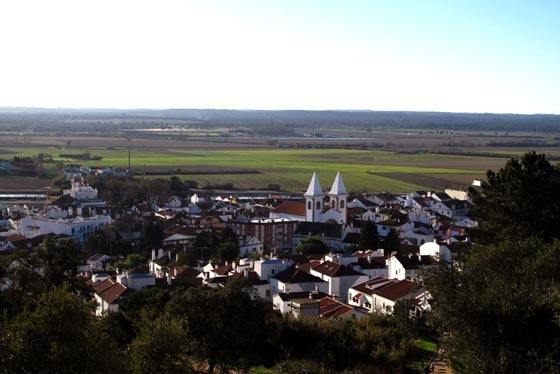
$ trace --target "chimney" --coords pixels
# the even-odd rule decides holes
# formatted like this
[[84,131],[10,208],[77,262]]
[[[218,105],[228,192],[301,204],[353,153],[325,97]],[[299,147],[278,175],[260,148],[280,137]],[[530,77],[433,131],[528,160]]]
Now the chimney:
[[228,261],[225,261],[225,266],[228,266]]
[[368,263],[372,263],[372,255],[370,254],[368,254],[367,259]]
[[156,259],[156,250],[154,249],[152,249],[152,261],[155,261]]
[[235,259],[232,263],[232,269],[235,270],[237,269],[237,265]]

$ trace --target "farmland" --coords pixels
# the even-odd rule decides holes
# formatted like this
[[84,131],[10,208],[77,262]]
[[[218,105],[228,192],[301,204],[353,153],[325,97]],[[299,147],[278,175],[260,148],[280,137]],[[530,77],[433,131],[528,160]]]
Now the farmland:
[[[173,174],[185,180],[196,181],[201,188],[236,189],[280,190],[299,193],[305,189],[313,171],[317,171],[324,188],[328,188],[336,172],[341,170],[348,190],[355,192],[393,191],[400,192],[421,189],[465,188],[475,178],[483,178],[486,170],[501,168],[509,157],[536,150],[554,161],[560,160],[560,115],[530,115],[411,112],[329,111],[236,111],[187,109],[173,110],[94,110],[0,109],[0,159],[11,160],[15,157],[31,157],[42,153],[48,155],[36,174],[52,178],[69,164],[126,169],[128,164],[128,139],[132,139],[132,171],[136,178],[167,178]],[[19,182],[29,188],[49,185],[49,179],[0,177],[0,190],[17,188]],[[89,154],[90,160],[79,159],[83,153]]]
[[[377,191],[388,191],[401,192],[424,188],[444,188],[448,186],[465,186],[474,177],[483,175],[485,170],[502,166],[505,159],[431,154],[401,154],[389,151],[337,149],[251,149],[247,150],[227,149],[156,149],[132,148],[132,170],[144,178],[159,178],[177,174],[180,178],[197,181],[200,186],[231,182],[237,189],[267,189],[270,184],[276,184],[286,191],[304,191],[313,171],[317,171],[324,188],[328,188],[337,171],[342,171],[347,188],[354,192]],[[111,149],[98,147],[64,149],[60,147],[33,147],[4,148],[2,158],[29,156],[45,153],[53,157],[53,163],[45,163],[43,167],[55,170],[57,164],[86,164],[92,167],[117,167],[126,168],[128,161],[128,151],[125,147]],[[78,161],[59,156],[70,153],[78,154],[87,152],[92,156],[99,156],[100,160]],[[157,170],[159,175],[148,175]]]

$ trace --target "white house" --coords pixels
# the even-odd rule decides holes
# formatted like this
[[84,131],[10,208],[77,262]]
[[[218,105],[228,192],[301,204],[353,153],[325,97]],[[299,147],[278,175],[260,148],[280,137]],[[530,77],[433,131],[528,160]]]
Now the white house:
[[258,275],[260,279],[267,280],[285,270],[291,266],[291,262],[287,260],[283,259],[271,258],[273,259],[260,260],[254,262],[254,270]]
[[269,279],[272,296],[278,293],[283,293],[313,291],[328,292],[328,283],[325,281],[307,272],[293,266],[274,276]]
[[368,279],[366,275],[359,273],[348,266],[345,266],[339,263],[328,261],[324,262],[311,268],[310,273],[315,276],[327,282],[328,282],[328,294],[336,298],[342,299],[346,300],[348,289],[360,279],[363,278]]
[[425,302],[428,297],[428,293],[424,290],[415,288],[413,282],[409,280],[400,280],[388,279],[384,277],[376,277],[351,287],[348,292],[348,304],[367,309],[371,313],[392,314],[397,301],[404,299],[411,299],[415,301],[414,305],[424,311],[429,310],[429,305]]
[[239,242],[239,251],[241,257],[245,257],[250,254],[256,254],[261,255],[263,252],[263,246],[262,242],[255,237],[250,235],[248,236],[238,236]]
[[84,180],[81,174],[76,174],[71,177],[71,188],[63,191],[63,195],[69,195],[78,200],[96,200],[98,196],[98,190],[89,186]]
[[94,298],[97,303],[96,311],[96,315],[101,316],[104,312],[111,311],[117,312],[120,298],[127,292],[127,287],[119,283],[115,282],[109,278],[105,278],[104,280],[90,283],[94,290]]
[[107,262],[110,258],[109,256],[102,254],[96,254],[92,256],[87,260],[88,270],[93,271],[107,270],[111,270],[110,268],[108,269],[106,267]]
[[414,280],[418,275],[419,271],[422,267],[432,265],[433,261],[432,256],[423,255],[414,255],[410,254],[407,256],[391,256],[388,260],[388,277],[391,279],[405,280],[404,279]]
[[140,290],[144,288],[149,287],[155,286],[155,278],[152,274],[146,273],[136,273],[128,274],[126,271],[121,274],[117,275],[117,282],[127,287],[128,288],[136,290]]
[[441,245],[434,241],[425,243],[419,247],[421,257],[422,256],[430,256],[441,260],[446,262],[450,262],[451,258],[451,254],[450,250],[447,246]]

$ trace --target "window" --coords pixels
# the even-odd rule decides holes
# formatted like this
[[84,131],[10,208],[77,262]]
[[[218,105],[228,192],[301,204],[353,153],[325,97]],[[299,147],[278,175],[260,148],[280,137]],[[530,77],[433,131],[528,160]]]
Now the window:
[[308,201],[307,208],[309,210],[311,210],[312,209],[311,202],[312,201]]
[[271,271],[271,274],[275,274],[275,270],[273,268]]
[[341,202],[340,200],[340,209],[344,209],[344,206],[345,204],[343,199]]
[[321,209],[321,203],[318,201],[316,204],[316,209],[319,210]]
[[266,290],[266,296],[269,297],[270,297],[270,290]]

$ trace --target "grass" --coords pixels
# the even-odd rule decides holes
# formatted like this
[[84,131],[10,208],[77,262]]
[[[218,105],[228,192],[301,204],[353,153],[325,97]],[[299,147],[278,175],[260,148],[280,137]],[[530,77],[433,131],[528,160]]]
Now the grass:
[[433,355],[437,348],[437,343],[431,340],[423,338],[414,340],[418,351],[418,356],[416,360],[410,363],[407,367],[407,372],[412,373],[422,373],[422,363],[426,366]]
[[[132,167],[137,170],[158,167],[204,170],[204,167],[239,168],[258,170],[260,174],[227,175],[215,174],[194,174],[180,176],[184,179],[195,180],[200,184],[232,182],[238,188],[246,189],[255,188],[266,188],[268,184],[278,184],[285,190],[300,191],[305,189],[314,171],[318,172],[320,180],[324,188],[329,188],[337,171],[341,170],[347,188],[352,192],[383,191],[404,192],[425,187],[402,178],[398,179],[372,174],[377,173],[442,174],[484,174],[483,170],[476,169],[477,164],[471,169],[467,168],[469,157],[428,154],[418,154],[412,155],[383,151],[332,149],[271,149],[249,150],[135,149],[132,152]],[[3,154],[3,158],[10,158],[14,156],[32,156],[42,152],[52,155],[55,161],[61,161],[67,164],[85,163],[90,166],[126,167],[128,162],[128,153],[126,149],[107,149],[101,148],[81,149],[37,148],[12,148]],[[82,162],[77,160],[62,158],[60,154],[78,154],[89,151],[94,156],[102,156],[101,160]],[[453,165],[460,162],[463,167],[458,168]]]

